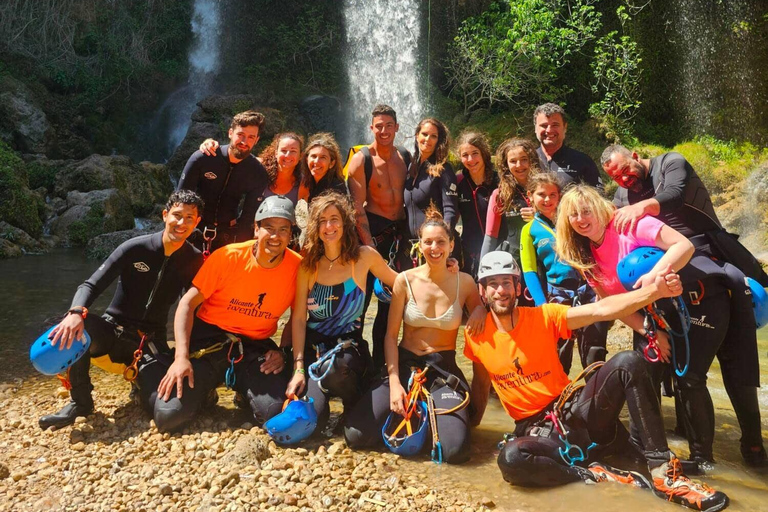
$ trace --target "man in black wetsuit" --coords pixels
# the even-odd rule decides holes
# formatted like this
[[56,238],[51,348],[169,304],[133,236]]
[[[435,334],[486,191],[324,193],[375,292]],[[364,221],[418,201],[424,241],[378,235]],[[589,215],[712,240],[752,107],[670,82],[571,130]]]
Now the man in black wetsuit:
[[558,173],[563,189],[572,183],[583,182],[593,186],[603,191],[603,184],[599,171],[593,160],[586,154],[566,146],[564,142],[568,125],[565,112],[560,106],[553,103],[547,103],[537,107],[534,112],[533,117],[536,136],[541,145],[537,151],[542,169]]
[[[71,401],[58,412],[41,417],[38,424],[44,429],[52,426],[59,428],[74,423],[77,416],[87,416],[93,412],[92,387],[89,375],[91,357],[109,356],[112,362],[128,366],[134,362],[134,353],[139,347],[142,333],[147,334],[142,357],[137,363],[139,398],[144,409],[152,413],[157,388],[167,368],[158,362],[158,358],[170,357],[167,343],[166,326],[169,309],[189,285],[202,264],[202,254],[186,241],[199,222],[203,203],[198,195],[186,189],[172,193],[163,212],[164,231],[153,234],[140,236],[125,242],[116,249],[88,280],[79,287],[68,312],[57,328],[52,343],[67,346],[80,341],[86,329],[92,338],[89,352],[72,366],[69,371]],[[95,300],[117,278],[118,284],[113,299],[103,316],[89,315],[88,308]]]
[[[205,207],[202,213],[202,221],[194,240],[195,245],[205,251],[209,252],[229,243],[247,241],[253,238],[252,221],[264,190],[269,184],[269,178],[262,164],[250,152],[258,141],[264,123],[264,115],[254,111],[245,111],[234,116],[229,131],[230,144],[222,146],[217,150],[215,156],[207,156],[198,150],[190,158],[185,166],[176,190],[188,189],[197,192],[205,202]],[[244,197],[242,212],[238,212],[239,204]]]
[[[765,465],[768,461],[762,442],[760,412],[757,394],[759,386],[759,369],[755,325],[749,293],[741,271],[766,285],[765,274],[749,252],[733,237],[724,230],[716,214],[708,191],[688,161],[680,153],[670,152],[651,159],[641,159],[637,154],[620,145],[611,145],[601,155],[601,164],[606,172],[619,186],[614,198],[614,204],[619,208],[614,215],[614,224],[619,231],[631,228],[644,215],[653,215],[688,237],[697,249],[708,255],[729,262],[739,269],[732,268],[733,278],[729,280],[730,302],[723,307],[730,308],[730,320],[727,333],[717,354],[720,363],[725,387],[735,411],[742,431],[741,450],[745,461],[751,465]],[[695,431],[697,426],[711,423],[714,419],[695,421],[685,428]],[[703,413],[708,408],[694,407],[695,412]],[[687,300],[699,301],[699,297],[690,296]],[[706,294],[706,290],[696,291],[692,294]],[[706,387],[705,381],[697,383],[699,387]]]

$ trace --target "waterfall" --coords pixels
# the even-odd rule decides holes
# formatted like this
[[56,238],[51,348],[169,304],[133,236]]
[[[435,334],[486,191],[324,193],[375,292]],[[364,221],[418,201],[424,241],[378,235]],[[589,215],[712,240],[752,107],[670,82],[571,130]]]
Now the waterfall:
[[752,1],[738,0],[726,2],[713,2],[709,0],[675,0],[672,11],[677,39],[674,43],[681,60],[677,85],[677,93],[682,100],[681,105],[690,127],[695,134],[712,134],[725,138],[736,136],[752,137],[755,125],[765,113],[758,111],[765,103],[766,97],[756,59],[765,50],[756,46],[753,32],[760,22]]
[[397,113],[399,126],[398,143],[410,141],[417,125],[424,113],[423,81],[424,67],[420,61],[420,3],[416,0],[344,0],[344,13],[347,46],[344,58],[348,77],[350,103],[345,141],[349,145],[373,141],[369,128],[371,121],[370,113],[375,105],[382,103],[390,105]]
[[222,27],[220,12],[222,8],[219,0],[194,0],[191,22],[193,41],[188,54],[189,72],[187,83],[169,95],[159,110],[155,123],[155,132],[166,137],[165,157],[169,156],[185,137],[190,123],[190,118],[196,107],[197,102],[213,92],[213,82],[219,70],[221,61],[220,46]]

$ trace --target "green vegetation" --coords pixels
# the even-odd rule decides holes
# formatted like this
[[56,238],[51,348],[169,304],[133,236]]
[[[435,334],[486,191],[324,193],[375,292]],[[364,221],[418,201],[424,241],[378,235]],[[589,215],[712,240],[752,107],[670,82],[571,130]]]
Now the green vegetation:
[[42,235],[42,222],[39,215],[42,205],[40,199],[29,191],[25,164],[18,155],[14,152],[4,143],[0,140],[0,221],[5,221],[14,226],[21,228],[33,237],[38,237]]

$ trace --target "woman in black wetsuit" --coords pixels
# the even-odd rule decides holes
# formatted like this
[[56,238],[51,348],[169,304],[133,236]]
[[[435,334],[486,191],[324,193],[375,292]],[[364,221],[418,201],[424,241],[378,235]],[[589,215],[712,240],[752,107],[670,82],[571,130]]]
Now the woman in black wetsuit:
[[491,194],[498,186],[498,177],[493,167],[490,148],[485,134],[468,130],[460,135],[456,146],[462,165],[461,173],[457,176],[458,192],[458,205],[462,223],[461,245],[462,257],[462,263],[461,270],[476,277],[485,230],[488,205]]
[[408,229],[408,240],[401,240],[398,261],[400,271],[418,266],[418,257],[413,248],[418,242],[420,227],[426,219],[425,213],[431,204],[441,213],[446,223],[454,230],[458,220],[458,207],[457,184],[455,171],[447,160],[449,152],[449,135],[447,127],[441,122],[433,118],[428,118],[421,121],[416,128],[414,154],[406,180],[404,194],[404,204]]
[[[370,272],[388,286],[392,286],[397,275],[374,248],[359,245],[355,227],[356,219],[354,207],[346,195],[331,191],[315,199],[309,209],[303,260],[297,276],[296,295],[292,313],[292,328],[294,352],[294,373],[287,390],[287,395],[299,394],[307,381],[305,370],[309,372],[307,395],[314,400],[313,404],[318,416],[318,429],[322,430],[329,416],[328,400],[334,395],[342,399],[345,410],[356,403],[360,395],[369,385],[370,355],[367,344],[363,339],[362,319],[366,280]],[[318,368],[309,368],[318,358],[325,356],[327,362],[318,364]]]
[[300,198],[306,199],[309,204],[316,197],[328,190],[334,190],[348,196],[348,191],[342,168],[339,145],[331,133],[321,132],[311,136],[303,153],[301,162],[302,176],[302,185],[306,190],[306,196],[300,194]]

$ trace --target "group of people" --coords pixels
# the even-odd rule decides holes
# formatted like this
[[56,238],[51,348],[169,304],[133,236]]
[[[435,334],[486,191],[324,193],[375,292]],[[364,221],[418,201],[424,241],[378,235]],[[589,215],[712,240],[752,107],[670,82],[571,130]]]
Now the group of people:
[[[409,417],[418,392],[428,400],[433,457],[454,464],[469,459],[470,426],[480,424],[492,386],[516,426],[501,450],[498,463],[505,479],[516,485],[547,486],[576,480],[620,482],[642,487],[689,508],[714,511],[728,506],[726,495],[686,478],[682,463],[667,447],[658,396],[661,381],[672,380],[680,430],[689,440],[691,463],[713,463],[714,414],[705,376],[715,355],[720,361],[726,388],[742,429],[742,454],[749,465],[765,464],[757,390],[760,383],[755,329],[745,273],[768,285],[759,265],[720,225],[704,186],[685,158],[672,152],[647,161],[621,146],[608,147],[600,160],[604,170],[620,187],[613,204],[603,198],[599,169],[588,156],[564,145],[568,122],[562,107],[549,103],[536,108],[533,121],[540,148],[525,139],[507,139],[497,148],[495,166],[486,136],[475,131],[462,132],[454,149],[462,165],[458,174],[449,163],[449,131],[439,120],[428,118],[417,125],[413,153],[396,145],[397,119],[394,109],[381,104],[372,111],[373,143],[354,154],[343,173],[339,148],[331,133],[315,134],[306,141],[294,132],[279,133],[257,159],[251,152],[265,123],[262,115],[249,110],[233,117],[227,146],[208,139],[189,160],[163,212],[164,231],[124,242],[77,291],[69,311],[54,332],[53,343],[69,346],[90,332],[90,352],[69,369],[72,401],[60,411],[40,418],[41,428],[64,426],[93,411],[90,359],[104,356],[125,367],[137,399],[162,431],[176,431],[218,400],[217,387],[226,385],[260,425],[280,412],[285,397],[311,396],[321,430],[329,418],[329,398],[342,399],[344,436],[351,449],[383,446],[382,428],[391,414]],[[618,280],[616,264],[638,247],[658,247],[666,253],[628,292]],[[651,478],[594,461],[595,455],[630,446],[646,459]],[[608,322],[619,318],[635,331],[635,350],[616,354],[606,362]],[[102,318],[88,313],[88,306],[118,277],[115,296]],[[456,362],[457,336],[466,322],[464,355],[474,363],[471,385]],[[363,337],[363,319],[375,287],[379,301],[370,345]],[[297,236],[295,205],[302,198],[310,205],[301,244]],[[174,349],[169,349],[165,327],[170,308],[181,295],[174,319]],[[568,379],[574,343],[578,346],[583,371],[572,381]],[[280,317],[290,309],[290,317],[279,341],[273,340]],[[630,413],[630,432],[617,420],[625,403]],[[675,356],[691,351],[683,370]]]

